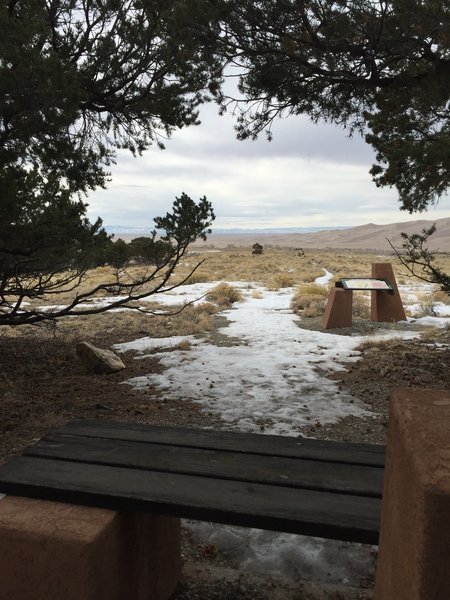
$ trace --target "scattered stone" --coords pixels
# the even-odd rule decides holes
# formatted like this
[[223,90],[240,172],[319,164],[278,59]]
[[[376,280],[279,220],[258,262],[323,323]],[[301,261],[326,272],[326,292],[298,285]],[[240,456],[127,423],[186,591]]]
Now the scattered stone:
[[90,371],[101,374],[106,374],[116,372],[125,369],[126,367],[122,360],[111,350],[98,348],[87,342],[80,342],[76,344],[76,352],[79,358]]

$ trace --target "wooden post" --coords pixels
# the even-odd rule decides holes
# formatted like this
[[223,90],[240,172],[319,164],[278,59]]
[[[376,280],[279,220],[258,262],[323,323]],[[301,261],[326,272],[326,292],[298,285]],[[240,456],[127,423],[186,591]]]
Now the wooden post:
[[393,293],[388,293],[384,291],[371,291],[371,320],[377,322],[390,322],[406,320],[406,316],[396,282],[393,270],[391,263],[372,263],[372,278],[387,279],[391,284],[394,289]]
[[331,289],[330,293],[323,317],[322,322],[323,329],[339,328],[344,327],[351,327],[352,323],[352,301],[353,295],[352,291],[334,287]]
[[442,600],[450,598],[450,390],[402,388],[393,393],[390,404],[390,415],[382,510],[379,554],[375,590],[375,600]]

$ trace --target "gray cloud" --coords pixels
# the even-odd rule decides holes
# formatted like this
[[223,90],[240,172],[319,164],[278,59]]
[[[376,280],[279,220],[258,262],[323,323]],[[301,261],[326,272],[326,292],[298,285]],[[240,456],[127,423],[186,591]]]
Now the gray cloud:
[[[302,118],[291,118],[277,123],[274,132],[274,141],[269,143],[263,138],[254,142],[239,142],[235,138],[231,116],[219,117],[214,106],[206,106],[202,125],[177,132],[164,151],[152,147],[143,157],[133,158],[129,153],[121,152],[112,170],[112,180],[107,190],[99,190],[89,196],[89,217],[94,218],[99,214],[107,225],[152,226],[152,218],[169,210],[175,197],[185,192],[195,199],[205,194],[215,207],[217,227],[266,227],[336,225],[355,225],[370,222],[384,223],[418,219],[418,215],[409,216],[399,211],[395,190],[376,188],[367,172],[374,159],[372,150],[358,137],[349,139],[344,132],[330,125],[315,125]],[[439,218],[450,216],[448,199],[442,200],[438,210],[427,214],[425,218]]]

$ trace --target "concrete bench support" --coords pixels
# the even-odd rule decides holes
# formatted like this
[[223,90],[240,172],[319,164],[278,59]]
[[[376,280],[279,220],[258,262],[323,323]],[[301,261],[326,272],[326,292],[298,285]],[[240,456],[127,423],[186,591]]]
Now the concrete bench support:
[[391,399],[390,421],[384,484],[379,555],[375,591],[375,600],[442,600],[450,597],[450,391],[442,390],[405,388],[396,390]]
[[371,291],[371,320],[375,322],[393,322],[406,320],[406,316],[401,298],[397,286],[395,277],[391,263],[372,263],[372,278],[387,279],[391,284],[394,289],[394,293],[388,293],[381,291]]
[[10,600],[123,600],[165,600],[171,596],[178,582],[181,566],[180,539],[180,520],[175,518],[128,513],[11,496],[7,496],[0,501],[0,597]]
[[324,329],[340,328],[345,327],[351,327],[352,323],[352,311],[353,291],[335,287],[331,289],[323,317],[322,321],[322,325]]

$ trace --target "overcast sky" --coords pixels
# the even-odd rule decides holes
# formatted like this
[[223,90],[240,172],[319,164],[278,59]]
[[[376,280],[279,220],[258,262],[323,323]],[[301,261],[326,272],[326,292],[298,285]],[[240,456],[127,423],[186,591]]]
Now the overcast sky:
[[450,217],[450,201],[445,197],[436,209],[432,208],[427,213],[410,215],[399,208],[395,189],[377,189],[368,172],[374,160],[374,152],[359,136],[349,139],[344,131],[330,125],[315,125],[305,118],[292,117],[277,122],[273,128],[274,138],[270,143],[263,136],[257,141],[238,141],[235,136],[234,120],[231,115],[219,116],[215,105],[207,105],[201,112],[201,125],[175,132],[163,152],[154,146],[141,157],[134,158],[127,152],[121,153],[111,171],[112,178],[107,190],[100,190],[90,194],[88,214],[92,221],[99,215],[106,226],[153,227],[153,217],[165,214],[171,207],[174,198],[184,192],[197,201],[203,194],[212,202],[216,215],[215,228],[309,227],[324,226],[354,226],[369,223],[381,224],[411,220]]

